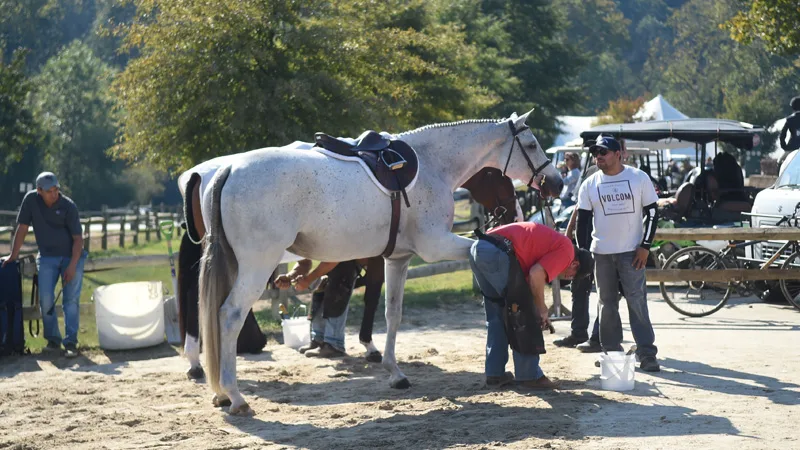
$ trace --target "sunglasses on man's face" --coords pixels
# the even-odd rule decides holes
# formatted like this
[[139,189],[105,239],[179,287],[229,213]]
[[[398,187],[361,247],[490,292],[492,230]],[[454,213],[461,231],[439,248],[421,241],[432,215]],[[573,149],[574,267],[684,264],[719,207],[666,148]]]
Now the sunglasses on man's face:
[[592,155],[595,156],[604,156],[611,152],[612,151],[606,148],[597,148],[592,150]]

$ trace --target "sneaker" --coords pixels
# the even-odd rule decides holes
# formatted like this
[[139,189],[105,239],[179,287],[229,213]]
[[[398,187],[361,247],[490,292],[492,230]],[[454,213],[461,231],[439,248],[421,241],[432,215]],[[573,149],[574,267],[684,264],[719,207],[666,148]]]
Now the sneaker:
[[54,352],[61,351],[61,345],[57,343],[50,341],[48,341],[47,346],[43,348],[43,352]]
[[333,358],[346,356],[346,353],[343,351],[338,349],[327,343],[322,343],[319,347],[315,349],[311,349],[305,352],[305,356],[308,357]]
[[588,340],[576,346],[576,349],[583,353],[598,353],[602,351],[602,347],[599,341]]
[[536,380],[531,380],[521,381],[517,383],[517,385],[526,388],[530,389],[543,390],[549,390],[558,389],[560,385],[556,382],[551,381],[547,376],[543,376]]
[[510,372],[506,372],[501,376],[486,376],[486,384],[488,387],[497,388],[510,384],[514,381],[514,375]]
[[321,342],[314,340],[312,340],[309,345],[305,345],[299,348],[298,351],[302,354],[306,353],[309,350],[317,349],[321,346]]
[[567,336],[567,337],[553,341],[553,345],[560,347],[574,348],[578,345],[586,341],[586,339],[579,339],[571,335]]
[[641,358],[640,369],[644,371],[651,372],[660,372],[660,366],[655,356],[643,356]]
[[65,345],[64,356],[67,358],[73,358],[78,356],[79,354],[76,344],[67,344]]

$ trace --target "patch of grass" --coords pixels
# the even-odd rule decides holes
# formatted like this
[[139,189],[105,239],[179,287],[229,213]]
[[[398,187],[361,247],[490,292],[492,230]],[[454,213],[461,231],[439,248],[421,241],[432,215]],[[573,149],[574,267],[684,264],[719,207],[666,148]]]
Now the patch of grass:
[[[98,245],[98,250],[93,250],[89,253],[91,258],[102,258],[120,256],[164,255],[168,255],[168,248],[166,239],[159,241],[154,239],[150,242],[142,243],[138,245],[130,245],[125,248],[121,248],[117,246],[111,247],[106,250],[100,250]],[[178,252],[180,245],[180,240],[174,238],[172,242],[173,252]],[[140,238],[143,240],[143,236]]]
[[[141,281],[162,281],[165,292],[171,294],[172,288],[170,269],[168,264],[148,266],[92,272],[84,274],[81,296],[81,314],[78,340],[81,349],[93,349],[98,347],[98,340],[96,323],[93,306],[93,293],[97,287],[117,283]],[[47,344],[42,336],[35,338],[31,337],[27,330],[26,323],[26,344],[31,351],[38,352]],[[23,300],[25,305],[29,305],[31,283],[29,279],[25,279],[23,287]],[[63,318],[59,318],[60,328],[63,337],[64,323]],[[56,287],[56,296],[61,290],[60,282]],[[62,299],[58,298],[57,304],[61,304]]]
[[[97,287],[117,283],[141,281],[161,281],[166,294],[171,294],[172,286],[169,264],[164,264],[84,273],[83,286],[81,296],[81,313],[79,339],[81,349],[97,349],[99,345],[92,296]],[[404,308],[433,308],[478,300],[472,290],[472,271],[466,270],[426,278],[410,280],[406,283],[404,299]],[[263,331],[271,337],[281,335],[282,331],[280,321],[272,316],[270,308],[255,313],[258,322]],[[136,248],[110,250],[109,255],[133,254],[129,252],[143,252],[138,254],[153,254],[166,253],[166,242],[141,245]],[[348,324],[358,326],[363,315],[363,302],[364,288],[355,291],[351,303],[351,312],[348,317]],[[27,334],[26,323],[26,345],[37,354],[47,344],[42,336],[34,338]],[[24,282],[24,299],[26,306],[30,298],[30,279]],[[384,292],[377,317],[382,317],[384,309],[383,302]],[[425,263],[416,256],[411,265],[420,265]],[[59,318],[59,323],[63,334],[63,318]],[[57,295],[61,288],[59,284],[56,289]]]

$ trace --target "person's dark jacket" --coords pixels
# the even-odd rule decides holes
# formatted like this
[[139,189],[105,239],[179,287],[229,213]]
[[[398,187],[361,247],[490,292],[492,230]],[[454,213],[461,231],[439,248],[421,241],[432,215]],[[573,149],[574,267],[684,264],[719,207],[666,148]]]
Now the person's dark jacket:
[[[786,118],[786,122],[780,134],[780,145],[783,150],[788,152],[800,148],[800,112],[796,112]],[[788,133],[788,141],[785,140],[787,136]]]

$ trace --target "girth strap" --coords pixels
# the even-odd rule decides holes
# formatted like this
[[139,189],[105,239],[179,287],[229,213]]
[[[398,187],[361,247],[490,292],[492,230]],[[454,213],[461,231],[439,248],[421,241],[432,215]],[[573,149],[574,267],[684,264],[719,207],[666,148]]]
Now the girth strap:
[[391,212],[390,233],[387,245],[382,253],[382,257],[389,257],[393,252],[395,247],[398,231],[401,211],[400,192],[395,191],[391,195]]

